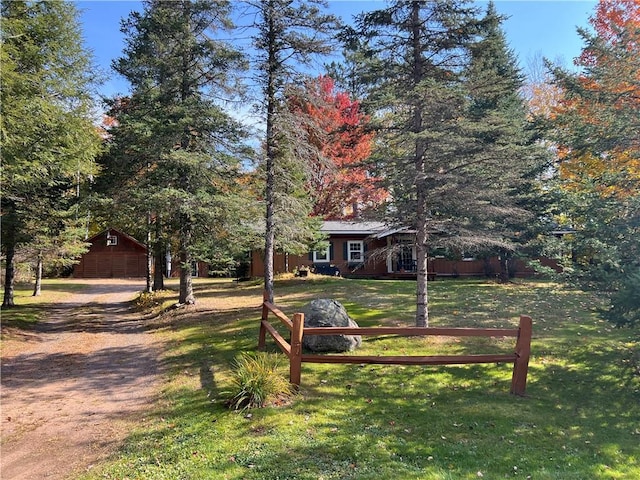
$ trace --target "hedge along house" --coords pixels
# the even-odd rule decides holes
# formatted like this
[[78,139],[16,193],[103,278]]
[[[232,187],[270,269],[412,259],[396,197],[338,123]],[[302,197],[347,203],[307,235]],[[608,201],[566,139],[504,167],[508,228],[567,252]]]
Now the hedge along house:
[[[321,230],[327,237],[329,247],[320,251],[312,251],[302,256],[277,253],[274,257],[274,270],[276,274],[292,272],[302,269],[308,269],[316,273],[366,278],[411,279],[416,277],[416,262],[415,231],[405,227],[392,229],[380,222],[334,221],[324,221]],[[428,274],[431,280],[437,277],[487,277],[496,276],[500,271],[500,261],[498,257],[493,257],[480,259],[462,254],[453,259],[435,253],[428,260]],[[251,257],[251,276],[260,277],[264,275],[263,251],[253,251]],[[523,277],[535,275],[535,271],[527,266],[522,260],[516,260],[512,262],[511,276]],[[540,259],[542,264],[557,269],[557,264],[547,259]]]
[[78,278],[134,278],[146,276],[147,249],[145,245],[128,235],[114,228],[109,228],[86,240],[90,245],[89,250],[80,259],[79,263],[74,266],[73,277]]

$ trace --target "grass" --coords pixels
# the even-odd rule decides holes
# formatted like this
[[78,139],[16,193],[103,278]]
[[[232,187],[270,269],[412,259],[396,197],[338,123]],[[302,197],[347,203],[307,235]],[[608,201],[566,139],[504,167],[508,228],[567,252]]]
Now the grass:
[[266,352],[250,352],[239,355],[233,365],[233,390],[228,394],[232,396],[229,401],[229,407],[237,410],[263,407],[269,404],[276,404],[288,401],[294,392],[294,388],[282,373],[282,364],[284,356]]
[[70,294],[81,290],[86,287],[81,283],[74,283],[67,280],[48,279],[44,279],[42,287],[41,295],[33,297],[33,285],[22,283],[16,284],[14,290],[14,301],[18,308],[3,308],[1,312],[2,330],[2,336],[11,335],[16,329],[23,330],[28,330],[46,315],[47,310],[53,305],[66,297]]
[[[257,283],[200,280],[196,287],[197,306],[170,311],[154,320],[148,327],[167,343],[163,360],[167,377],[159,398],[116,456],[85,475],[82,479],[301,479],[384,479],[417,480],[529,478],[539,480],[640,479],[640,383],[631,356],[640,349],[637,331],[615,329],[597,317],[598,296],[548,282],[527,281],[506,285],[474,280],[439,280],[430,284],[430,325],[514,327],[520,314],[528,314],[535,320],[527,398],[509,396],[511,369],[510,365],[437,366],[407,366],[303,364],[301,393],[284,406],[238,411],[229,410],[224,404],[233,381],[233,362],[239,353],[256,351],[262,287]],[[413,324],[414,281],[366,281],[311,277],[306,279],[286,279],[276,283],[276,304],[289,315],[314,298],[336,298],[361,326]],[[358,354],[480,353],[512,348],[513,340],[425,338],[367,338]],[[175,293],[163,292],[166,305],[175,300]],[[276,352],[273,342],[268,340],[268,350]]]

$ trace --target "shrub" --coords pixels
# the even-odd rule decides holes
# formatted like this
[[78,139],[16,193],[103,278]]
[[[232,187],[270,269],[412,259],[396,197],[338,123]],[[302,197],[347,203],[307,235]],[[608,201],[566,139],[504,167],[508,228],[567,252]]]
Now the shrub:
[[155,292],[141,292],[135,302],[138,309],[143,311],[150,310],[160,305],[161,299],[159,295]]
[[626,326],[633,327],[640,324],[640,295],[637,293],[640,292],[640,268],[638,270],[629,274],[623,281],[621,287],[611,296],[611,306],[608,311],[603,312],[603,316],[609,321],[620,327]]
[[244,353],[237,358],[234,363],[233,381],[234,387],[231,399],[226,403],[233,409],[258,408],[288,400],[294,392],[289,382],[279,371],[281,366],[280,355],[259,352],[257,353]]

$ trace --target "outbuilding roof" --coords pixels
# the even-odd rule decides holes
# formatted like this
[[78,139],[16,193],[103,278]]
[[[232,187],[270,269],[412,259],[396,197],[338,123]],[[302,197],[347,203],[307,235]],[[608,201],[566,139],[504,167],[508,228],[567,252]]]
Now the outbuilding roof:
[[105,234],[109,235],[114,234],[118,235],[124,238],[126,238],[133,243],[147,250],[145,245],[129,235],[113,227],[108,227],[110,228],[105,229],[89,238],[85,242],[92,243],[96,240],[101,236]]

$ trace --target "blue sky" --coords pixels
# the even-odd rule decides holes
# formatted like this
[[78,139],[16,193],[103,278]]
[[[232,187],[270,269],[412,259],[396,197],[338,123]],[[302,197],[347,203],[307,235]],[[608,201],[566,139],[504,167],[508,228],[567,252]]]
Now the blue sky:
[[[588,18],[593,12],[597,1],[590,0],[495,0],[496,7],[500,13],[510,17],[503,25],[509,44],[518,56],[522,67],[526,67],[529,59],[539,55],[570,66],[573,58],[579,55],[583,44],[576,31],[577,26],[588,27]],[[87,47],[93,51],[96,62],[105,72],[107,80],[100,90],[103,95],[111,96],[117,93],[127,93],[127,84],[110,70],[111,61],[121,55],[123,44],[123,38],[119,30],[121,19],[125,17],[133,10],[141,10],[141,3],[137,1],[109,0],[82,0],[74,2],[82,12],[81,18]],[[329,7],[333,13],[347,20],[360,11],[385,7],[385,2],[381,0],[329,0]],[[481,5],[486,4],[485,0],[476,2]]]

